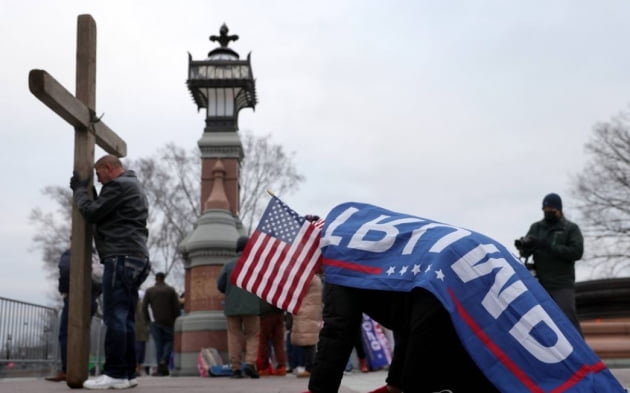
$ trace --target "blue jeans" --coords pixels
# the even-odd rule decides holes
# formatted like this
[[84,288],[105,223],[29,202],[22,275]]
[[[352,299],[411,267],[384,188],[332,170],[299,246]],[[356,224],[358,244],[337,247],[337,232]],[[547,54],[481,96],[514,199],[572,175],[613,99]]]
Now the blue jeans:
[[[60,349],[61,363],[61,369],[65,374],[67,370],[67,347],[68,325],[69,300],[68,296],[63,296],[63,307],[61,312],[59,332],[58,338],[59,342]],[[91,312],[92,317],[97,309],[96,298],[93,297],[92,301]]]
[[68,370],[66,369],[67,359],[67,343],[68,321],[68,296],[63,297],[63,306],[61,314],[61,318],[59,330],[59,336],[58,336],[60,348],[61,362],[62,370],[64,373]]
[[146,277],[143,272],[150,262],[145,258],[122,256],[104,258],[103,262],[104,266],[103,283],[103,314],[104,322],[107,328],[105,338],[105,363],[103,369],[103,373],[113,378],[131,379],[136,377],[135,328],[135,312],[138,299],[138,289]]
[[174,335],[174,331],[173,327],[169,327],[155,323],[151,323],[151,334],[155,342],[156,352],[156,359],[158,364],[168,365],[170,357],[172,351]]

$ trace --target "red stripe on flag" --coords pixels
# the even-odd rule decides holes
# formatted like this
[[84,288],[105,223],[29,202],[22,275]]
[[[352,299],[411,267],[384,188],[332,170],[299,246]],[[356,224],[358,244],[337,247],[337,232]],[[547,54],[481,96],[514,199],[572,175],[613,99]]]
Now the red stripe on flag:
[[319,250],[319,242],[314,240],[319,240],[319,231],[316,231],[313,226],[306,224],[301,227],[299,232],[282,260],[279,260],[277,264],[276,277],[274,277],[274,282],[270,282],[267,288],[269,289],[266,295],[269,302],[281,308],[285,309],[294,308],[289,306],[295,297],[300,298],[304,293],[304,279],[300,281],[307,265],[313,265],[308,256]]
[[254,232],[235,267],[232,276],[232,283],[241,288],[246,289],[247,287],[252,285],[253,280],[256,280],[255,270],[256,266],[253,261],[257,260],[257,256],[259,256],[261,250],[259,250],[260,246],[261,236],[260,232]]
[[241,287],[243,282],[245,281],[248,276],[248,267],[245,263],[246,255],[250,253],[250,251],[253,247],[254,241],[258,234],[254,233],[247,243],[244,250],[236,264],[230,277],[230,282],[234,285]]
[[292,309],[296,307],[297,299],[302,299],[308,288],[306,284],[309,283],[315,270],[316,263],[320,256],[319,245],[319,239],[320,231],[307,224],[304,233],[300,238],[299,246],[296,250],[296,260],[298,263],[294,264],[288,272],[288,285],[285,285],[278,299],[278,304],[282,305],[284,309]]
[[601,371],[606,368],[605,364],[601,361],[591,366],[583,365],[573,376],[558,387],[552,390],[551,393],[561,393],[566,391],[581,381],[586,376],[591,373],[596,373]]
[[456,308],[458,313],[473,332],[507,369],[511,371],[515,377],[519,380],[533,393],[544,393],[544,390],[540,387],[522,370],[508,357],[506,353],[502,351],[500,347],[496,345],[488,335],[483,331],[472,317],[466,311],[455,296],[453,291],[449,287],[448,292]]
[[322,263],[325,265],[337,267],[343,269],[352,270],[364,273],[371,274],[382,274],[382,268],[378,267],[374,267],[362,265],[361,264],[342,261],[332,259],[322,258]]
[[[308,291],[308,287],[319,266],[318,262],[319,262],[321,254],[319,249],[314,249],[309,252],[305,259],[308,263],[300,265],[299,270],[297,271],[295,284],[289,290],[290,296],[286,298],[283,304],[285,304],[287,309],[299,310],[302,300]],[[294,291],[297,295],[293,295]]]
[[263,234],[260,236],[264,239],[261,245],[261,250],[253,259],[252,263],[255,263],[256,267],[256,280],[251,287],[251,291],[257,294],[266,300],[267,299],[268,283],[270,279],[274,280],[277,273],[277,261],[283,257],[287,251],[287,245],[275,238]]
[[313,227],[311,225],[307,224],[302,226],[298,235],[292,244],[286,256],[280,263],[279,276],[277,281],[270,292],[270,294],[274,304],[282,304],[279,300],[284,291],[282,290],[278,291],[278,284],[283,283],[283,288],[291,288],[292,292],[296,288],[292,288],[294,283],[291,276],[291,271],[293,267],[289,265],[292,260],[297,258],[297,263],[302,265],[308,262],[301,258],[299,258],[305,247],[307,240],[305,240],[305,236],[307,235],[308,229]]

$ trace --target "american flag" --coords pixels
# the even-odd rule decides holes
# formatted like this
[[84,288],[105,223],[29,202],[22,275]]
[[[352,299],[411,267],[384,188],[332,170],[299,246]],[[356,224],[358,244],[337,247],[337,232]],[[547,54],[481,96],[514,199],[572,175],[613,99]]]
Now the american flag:
[[233,284],[255,294],[269,303],[293,314],[297,313],[312,278],[320,264],[320,238],[321,226],[308,221],[290,208],[273,195],[255,231],[248,242],[230,278]]

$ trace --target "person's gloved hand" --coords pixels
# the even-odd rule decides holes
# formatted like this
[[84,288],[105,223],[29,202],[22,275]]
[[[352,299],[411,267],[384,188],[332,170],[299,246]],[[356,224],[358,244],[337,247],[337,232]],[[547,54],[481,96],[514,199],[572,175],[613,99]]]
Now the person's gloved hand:
[[549,250],[551,247],[550,243],[547,240],[543,239],[538,239],[536,245],[537,248],[540,249],[545,250]]
[[544,239],[540,239],[535,237],[530,237],[530,243],[533,249],[539,249],[546,250],[550,249],[550,245],[548,241]]
[[81,179],[77,172],[73,170],[73,175],[70,180],[70,187],[74,192],[78,188],[83,187],[87,187],[88,183],[89,185],[90,178],[85,179]]

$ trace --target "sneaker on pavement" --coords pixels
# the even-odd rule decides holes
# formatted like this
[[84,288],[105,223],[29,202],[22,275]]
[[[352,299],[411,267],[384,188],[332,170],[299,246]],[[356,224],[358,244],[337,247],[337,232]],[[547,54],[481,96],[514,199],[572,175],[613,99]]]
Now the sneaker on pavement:
[[241,370],[239,369],[233,369],[232,371],[231,378],[238,379],[243,378],[243,374]]
[[360,371],[364,373],[367,373],[369,370],[366,359],[365,358],[363,359],[359,359]]
[[287,374],[287,370],[286,367],[278,367],[273,373],[274,376],[284,376]]
[[269,376],[273,374],[273,372],[271,368],[270,367],[268,368],[262,369],[258,371],[259,376]]
[[129,387],[132,388],[136,387],[138,384],[138,379],[135,377],[128,380],[129,382]]
[[253,379],[259,378],[259,374],[257,372],[255,368],[252,364],[246,364],[243,370],[245,375],[251,378],[255,378]]
[[87,380],[82,384],[85,389],[97,390],[114,389],[123,389],[130,388],[131,386],[128,379],[124,378],[119,379],[110,377],[104,374],[96,378]]
[[53,376],[47,377],[44,379],[47,381],[58,382],[62,381],[66,381],[66,375],[63,371],[59,371],[58,373]]
[[389,393],[389,388],[388,390],[387,385],[384,385],[374,390],[369,392],[370,393]]
[[310,377],[311,373],[309,371],[305,370],[297,373],[296,376],[299,378],[305,378]]

